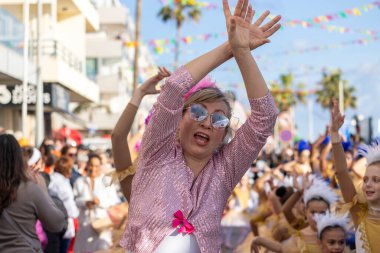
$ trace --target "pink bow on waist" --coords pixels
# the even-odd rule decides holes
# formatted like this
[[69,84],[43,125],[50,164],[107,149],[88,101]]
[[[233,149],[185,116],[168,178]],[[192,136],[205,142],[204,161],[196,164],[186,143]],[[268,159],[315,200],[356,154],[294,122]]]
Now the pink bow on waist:
[[181,233],[183,233],[192,234],[195,230],[194,226],[190,223],[185,218],[181,210],[179,210],[174,213],[174,215],[175,219],[172,222],[172,227],[175,228],[180,225],[182,224],[178,232]]

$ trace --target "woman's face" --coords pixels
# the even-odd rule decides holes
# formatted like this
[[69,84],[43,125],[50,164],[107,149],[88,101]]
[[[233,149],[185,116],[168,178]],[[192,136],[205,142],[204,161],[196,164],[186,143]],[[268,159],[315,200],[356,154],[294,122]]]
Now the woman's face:
[[316,223],[314,219],[314,215],[317,214],[325,214],[328,210],[328,206],[326,202],[322,200],[312,200],[308,202],[306,208],[306,215],[308,223],[310,226],[312,230],[316,231],[317,229]]
[[321,240],[322,253],[343,253],[345,248],[345,233],[342,229],[337,227],[338,228],[332,228],[327,230],[323,232]]
[[179,126],[179,140],[182,147],[184,151],[185,156],[189,156],[200,160],[205,159],[209,159],[212,155],[215,150],[221,145],[226,134],[226,128],[219,129],[213,127],[211,123],[210,114],[216,113],[221,113],[227,116],[228,114],[228,109],[226,104],[222,101],[216,101],[214,102],[204,102],[200,103],[203,107],[207,109],[208,113],[207,117],[204,121],[200,122],[195,120],[190,117],[190,111],[188,108],[185,112]]
[[89,162],[88,166],[87,171],[88,176],[93,179],[98,177],[100,176],[101,164],[101,162],[99,158],[93,157]]
[[380,207],[380,163],[375,163],[367,167],[363,180],[363,183],[362,188],[365,198],[366,196],[367,201],[378,207]]

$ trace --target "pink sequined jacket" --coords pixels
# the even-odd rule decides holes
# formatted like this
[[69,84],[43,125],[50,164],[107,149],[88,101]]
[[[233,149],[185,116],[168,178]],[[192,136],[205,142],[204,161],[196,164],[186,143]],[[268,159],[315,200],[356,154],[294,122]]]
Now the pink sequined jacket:
[[194,175],[190,168],[186,166],[181,147],[176,142],[176,131],[182,117],[183,101],[183,96],[189,89],[193,83],[193,79],[185,67],[180,67],[172,76],[168,78],[154,106],[154,112],[150,122],[144,134],[139,155],[138,168],[132,184],[132,195],[129,210],[129,219],[126,230],[120,243],[125,248],[134,253],[153,253],[163,239],[173,231],[172,225],[173,215],[177,210],[181,210],[186,218],[196,228],[194,233],[202,253],[216,253],[220,251],[221,243],[221,217],[228,198],[235,186],[240,180],[265,143],[268,136],[272,134],[278,111],[275,105],[273,98],[269,93],[265,96],[257,99],[250,99],[251,115],[236,133],[232,141],[215,154],[194,181]]

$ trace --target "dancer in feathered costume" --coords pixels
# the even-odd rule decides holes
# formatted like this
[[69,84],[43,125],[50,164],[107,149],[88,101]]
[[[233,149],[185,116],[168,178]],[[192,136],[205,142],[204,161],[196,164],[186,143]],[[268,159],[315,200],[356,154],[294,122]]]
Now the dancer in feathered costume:
[[341,143],[341,139],[338,131],[344,123],[344,116],[340,113],[337,101],[333,101],[333,106],[331,112],[332,117],[331,134],[331,140],[333,145],[332,149],[336,174],[342,193],[344,199],[347,203],[346,208],[349,209],[356,228],[356,253],[371,253],[380,252],[380,242],[379,238],[380,230],[380,144],[377,140],[371,145],[365,145],[359,149],[359,154],[363,156],[367,159],[367,166],[363,180],[362,189],[364,195],[358,195],[348,171],[343,148]]

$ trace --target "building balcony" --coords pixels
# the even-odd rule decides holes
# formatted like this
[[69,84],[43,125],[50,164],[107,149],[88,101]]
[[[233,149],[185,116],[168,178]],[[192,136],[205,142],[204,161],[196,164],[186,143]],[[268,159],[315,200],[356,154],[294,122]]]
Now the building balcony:
[[[99,30],[99,16],[97,11],[93,5],[89,0],[56,0],[57,6],[57,20],[58,22],[79,14],[83,15],[86,21],[86,28],[87,32],[91,32]],[[0,5],[11,13],[20,20],[22,20],[23,6],[24,0],[0,0]],[[39,0],[29,0],[31,14],[36,12],[36,6]],[[52,0],[41,0],[42,4],[47,5],[50,7],[52,6]],[[44,13],[50,13],[50,9],[44,8]]]
[[89,58],[119,58],[121,59],[123,55],[123,48],[122,43],[121,41],[108,39],[104,37],[88,35],[86,37],[86,57]]
[[104,76],[100,75],[96,78],[96,81],[99,86],[100,92],[103,94],[107,94],[107,96],[116,96],[123,93],[126,93],[126,89],[125,85],[122,85],[122,82],[119,74],[110,74],[112,75],[108,75]]
[[[23,65],[23,57],[22,53],[20,53],[18,49],[16,51],[13,47],[6,46],[6,43],[0,43],[0,84],[14,85],[22,83],[24,78],[23,73],[24,70]],[[29,74],[28,76],[30,84],[35,84],[36,76],[36,66],[33,62],[29,62]]]
[[116,7],[109,7],[105,8],[101,8],[98,10],[99,14],[99,17],[101,25],[118,25],[124,27],[126,26],[128,12],[126,8]]
[[84,63],[62,44],[54,40],[44,40],[42,46],[43,57],[42,60],[42,81],[50,83],[59,83],[70,91],[71,102],[87,102],[85,101],[95,102],[99,102],[99,88],[97,84],[86,77],[84,67]]

